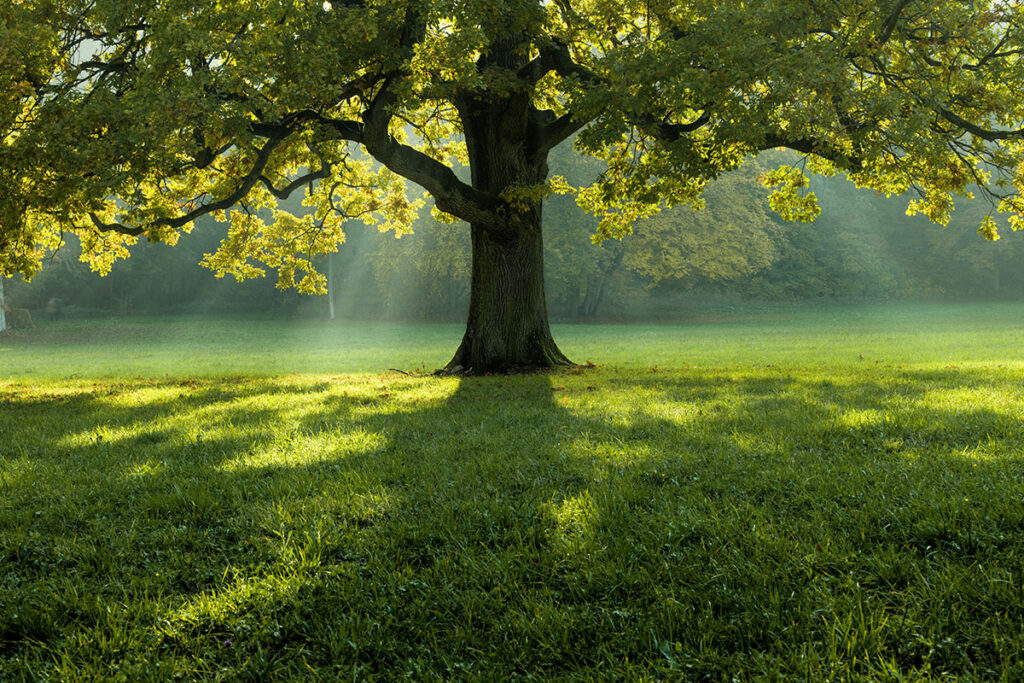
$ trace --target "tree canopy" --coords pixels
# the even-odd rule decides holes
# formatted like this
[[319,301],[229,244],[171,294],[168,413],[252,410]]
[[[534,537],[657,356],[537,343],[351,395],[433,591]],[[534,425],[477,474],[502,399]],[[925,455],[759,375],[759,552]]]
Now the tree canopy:
[[[574,192],[579,203],[599,216],[595,240],[621,236],[666,204],[698,204],[706,184],[761,151],[784,146],[805,155],[805,166],[783,166],[764,174],[773,207],[788,219],[812,220],[819,211],[805,172],[845,172],[854,183],[887,194],[914,193],[909,209],[946,222],[957,197],[979,193],[1016,228],[1024,225],[1024,97],[1024,8],[1010,0],[863,0],[858,2],[662,0],[244,0],[27,0],[0,8],[0,271],[31,274],[67,231],[79,235],[84,257],[102,272],[138,238],[173,243],[205,213],[231,220],[228,236],[204,262],[218,273],[246,277],[276,268],[281,285],[312,292],[324,289],[313,257],[337,249],[345,220],[357,217],[401,233],[417,216],[408,181],[432,195],[439,216],[465,220],[473,229],[473,298],[460,366],[484,369],[565,361],[548,337],[540,264],[540,200],[552,192]],[[575,147],[606,162],[596,181],[580,188],[548,175],[547,156],[557,144],[575,135]],[[277,204],[301,192],[310,213],[294,216]],[[990,212],[980,231],[997,238]]]

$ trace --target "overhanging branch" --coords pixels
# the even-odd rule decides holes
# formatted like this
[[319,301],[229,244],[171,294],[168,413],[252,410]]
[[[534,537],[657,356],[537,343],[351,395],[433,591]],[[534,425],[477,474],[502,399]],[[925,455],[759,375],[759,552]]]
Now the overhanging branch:
[[310,185],[317,180],[323,179],[330,176],[332,169],[329,164],[325,164],[322,168],[314,172],[309,173],[293,180],[284,187],[279,189],[275,187],[270,179],[261,174],[259,180],[274,196],[281,200],[287,200],[293,192],[303,186]]
[[779,133],[769,133],[765,138],[758,151],[764,151],[781,147],[790,149],[804,154],[817,156],[828,160],[847,171],[856,172],[862,169],[862,160],[855,155],[848,154],[840,150],[830,143],[805,137],[791,138]]
[[412,147],[399,142],[389,133],[396,97],[390,87],[391,79],[386,79],[363,117],[361,142],[371,156],[396,173],[420,185],[432,195],[439,209],[475,225],[500,231],[505,225],[498,212],[499,200],[487,193],[478,190],[460,180],[448,166]]
[[937,109],[938,114],[951,123],[978,137],[991,142],[995,141],[1024,136],[1024,128],[1015,130],[999,131],[984,128],[969,121],[942,106]]
[[202,205],[180,216],[172,218],[161,218],[139,227],[129,227],[118,222],[108,223],[101,221],[95,213],[88,214],[94,226],[101,231],[112,231],[127,235],[138,236],[153,228],[160,227],[179,228],[204,215],[230,208],[243,199],[263,176],[263,172],[273,151],[282,143],[283,139],[269,139],[258,151],[252,167],[233,192],[219,200]]

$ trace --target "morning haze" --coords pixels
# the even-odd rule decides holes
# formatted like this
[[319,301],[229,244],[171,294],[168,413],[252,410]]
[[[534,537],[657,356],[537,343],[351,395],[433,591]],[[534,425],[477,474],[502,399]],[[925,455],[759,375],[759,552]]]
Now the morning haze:
[[1024,243],[1013,230],[1024,225],[1024,5],[1007,2],[635,2],[507,0],[434,1],[25,0],[0,6],[0,680],[1024,680],[1024,361]]

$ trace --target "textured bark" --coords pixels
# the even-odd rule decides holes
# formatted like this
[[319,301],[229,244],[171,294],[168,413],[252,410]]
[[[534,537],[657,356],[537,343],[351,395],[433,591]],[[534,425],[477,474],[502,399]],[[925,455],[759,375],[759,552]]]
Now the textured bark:
[[[542,202],[510,197],[511,193],[543,183],[548,175],[547,152],[534,120],[528,91],[501,98],[481,100],[468,93],[457,102],[465,134],[474,191],[502,200],[496,214],[501,221],[470,222],[472,237],[472,267],[470,301],[466,333],[455,355],[443,371],[479,374],[546,368],[571,364],[555,344],[550,332],[544,288],[542,218]],[[481,69],[496,64],[512,70],[523,66],[522,58],[513,41],[495,46]]]
[[472,227],[473,258],[470,303],[467,328],[459,348],[443,372],[454,373],[480,374],[557,367],[571,364],[554,343],[549,327],[544,288],[543,267],[543,243],[538,210],[535,223],[528,227],[520,223],[512,240],[495,240],[487,230]]

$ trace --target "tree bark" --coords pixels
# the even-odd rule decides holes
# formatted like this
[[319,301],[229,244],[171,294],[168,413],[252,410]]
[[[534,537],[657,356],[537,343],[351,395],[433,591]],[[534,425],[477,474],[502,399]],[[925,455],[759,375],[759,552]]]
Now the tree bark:
[[555,344],[550,331],[544,290],[542,233],[539,208],[533,214],[536,219],[528,226],[521,220],[510,239],[497,239],[487,230],[472,225],[472,268],[470,302],[467,328],[458,350],[442,372],[472,374],[505,373],[512,371],[550,368],[572,364]]
[[[472,255],[470,302],[466,332],[453,358],[441,372],[475,374],[500,373],[571,365],[551,337],[544,288],[542,219],[542,201],[531,196],[531,188],[539,188],[548,176],[547,154],[549,150],[543,126],[538,126],[538,112],[532,107],[530,86],[500,94],[466,91],[455,98],[466,141],[473,193],[494,199],[494,209],[484,213],[479,221],[464,214],[471,227]],[[495,41],[477,63],[482,73],[497,68],[513,75],[527,64],[521,36],[513,35]]]

